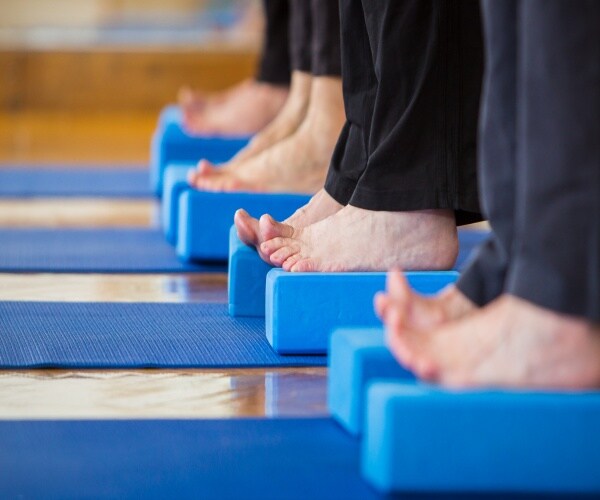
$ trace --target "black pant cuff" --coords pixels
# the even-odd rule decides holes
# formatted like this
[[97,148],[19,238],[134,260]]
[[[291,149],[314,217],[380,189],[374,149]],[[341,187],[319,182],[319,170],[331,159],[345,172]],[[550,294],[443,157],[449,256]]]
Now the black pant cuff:
[[320,76],[341,77],[341,66],[339,62],[323,63],[312,63],[312,72],[311,70],[313,76]]
[[586,319],[591,322],[600,323],[600,298],[598,294],[598,287],[594,285],[595,276],[585,270],[586,266],[580,266],[581,272],[578,276],[569,276],[561,274],[558,269],[554,269],[532,256],[527,257],[520,255],[513,259],[505,289],[506,293],[520,298],[541,307],[558,313]]
[[255,80],[259,82],[269,84],[274,86],[289,87],[291,82],[291,76],[289,73],[282,75],[260,72],[255,76]]
[[327,193],[341,205],[346,206],[351,198],[356,187],[356,181],[344,177],[338,172],[330,168],[327,177],[324,188]]

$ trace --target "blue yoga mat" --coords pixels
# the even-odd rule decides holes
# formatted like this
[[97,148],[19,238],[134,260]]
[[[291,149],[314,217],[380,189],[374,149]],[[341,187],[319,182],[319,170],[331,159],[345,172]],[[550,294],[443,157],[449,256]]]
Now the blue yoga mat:
[[37,367],[92,368],[187,367],[207,368],[275,366],[320,366],[326,364],[326,358],[317,356],[279,356],[270,348],[265,335],[264,320],[255,318],[234,319],[229,316],[226,304],[100,303],[25,302],[0,302],[0,368],[33,368]]
[[39,272],[110,273],[114,272],[133,273],[208,272],[226,272],[226,264],[214,264],[200,265],[181,262],[176,256],[174,249],[167,243],[160,230],[132,228],[121,228],[117,229],[0,229],[0,272]]
[[0,168],[0,197],[114,197],[143,198],[152,196],[149,180],[149,172],[147,168],[79,168],[47,168],[21,167],[19,168]]
[[231,420],[51,421],[0,421],[0,491],[5,498],[116,498],[281,499],[366,499],[379,498],[359,476],[359,444],[328,419],[281,419],[272,420],[243,419]]
[[348,435],[330,419],[300,419],[167,420],[75,421],[0,421],[0,491],[5,498],[153,498],[246,499],[275,500],[365,500],[390,498],[413,499],[489,499],[594,498],[574,495],[498,494],[461,493],[413,494],[406,492],[396,496],[380,496],[361,478],[359,468],[359,442]]

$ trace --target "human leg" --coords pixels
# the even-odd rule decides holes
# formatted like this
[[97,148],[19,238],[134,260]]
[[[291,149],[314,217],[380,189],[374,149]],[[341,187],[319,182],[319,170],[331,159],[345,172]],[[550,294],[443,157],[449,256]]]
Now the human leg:
[[254,78],[246,80],[231,88],[213,95],[207,95],[185,87],[180,90],[178,100],[183,113],[183,119],[186,129],[192,134],[211,133],[218,133],[234,135],[252,134],[263,128],[277,115],[286,101],[290,84],[289,13],[289,2],[281,0],[263,0],[265,19],[264,37],[257,72]]
[[[255,150],[258,142],[262,143],[267,131],[252,142],[249,148],[253,154],[248,155],[246,151],[224,167],[217,169],[203,161],[199,167],[199,171],[191,181],[193,185],[201,189],[221,191],[241,190],[275,192],[300,192],[315,193],[322,185],[328,162],[344,118],[339,73],[339,37],[339,26],[337,4],[336,0],[314,0],[312,4],[303,0],[296,0],[292,5],[292,13],[298,27],[292,30],[295,39],[302,40],[309,31],[311,38],[307,43],[291,43],[295,48],[292,59],[296,67],[303,69],[308,66],[318,68],[311,78],[309,103],[302,122],[289,136],[282,137],[273,144],[260,145],[258,155]],[[282,130],[276,118],[273,125],[277,132]]]
[[[594,2],[580,3],[577,10],[568,2],[558,0],[550,2],[517,2],[516,7],[517,44],[516,73],[516,178],[515,207],[519,217],[514,219],[508,266],[501,297],[457,320],[421,328],[407,324],[412,301],[405,300],[383,309],[390,346],[400,361],[425,379],[461,386],[483,385],[555,389],[600,387],[600,340],[598,283],[600,254],[598,218],[589,215],[599,212],[598,144],[595,138],[600,130],[598,117],[594,110],[599,102],[598,72],[593,62],[598,60],[600,43],[594,21],[600,16],[600,10]],[[498,2],[485,2],[486,18]],[[492,271],[490,280],[497,278]]]
[[[457,252],[456,222],[470,222],[479,219],[475,170],[475,133],[482,63],[478,7],[476,2],[463,2],[454,10],[447,2],[361,2],[345,2],[342,6],[342,36],[344,41],[344,11],[354,20],[347,35],[355,52],[343,57],[344,85],[347,121],[330,166],[325,189],[337,202],[350,204],[328,219],[295,232],[293,237],[279,237],[263,244],[262,251],[273,258],[273,263],[295,271],[312,270],[381,270],[393,265],[414,269],[438,269],[452,266]],[[361,40],[357,26],[361,22],[366,36]],[[364,241],[371,241],[370,251],[363,251]],[[330,251],[337,246],[348,250],[343,253]],[[359,68],[347,75],[346,65]],[[420,224],[418,232],[409,230],[416,223]]]

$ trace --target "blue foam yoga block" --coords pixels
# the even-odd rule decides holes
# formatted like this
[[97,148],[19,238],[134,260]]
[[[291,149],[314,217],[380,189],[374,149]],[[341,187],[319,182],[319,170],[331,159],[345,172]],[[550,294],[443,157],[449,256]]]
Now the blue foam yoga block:
[[402,367],[395,359],[385,344],[384,332],[382,328],[370,329],[340,329],[334,330],[330,337],[328,383],[328,407],[333,417],[351,434],[360,434],[362,430],[362,423],[366,388],[373,379],[398,379],[414,380],[414,375]]
[[363,476],[380,491],[449,492],[489,492],[600,493],[600,392],[562,393],[491,391],[458,392],[409,382],[374,381],[367,389],[365,426],[361,459]]
[[185,261],[198,260],[226,260],[228,256],[229,234],[235,212],[242,207],[251,215],[257,217],[267,213],[280,220],[288,217],[299,208],[307,203],[311,197],[306,195],[288,194],[206,192],[193,189],[187,189],[179,196],[177,246],[177,255]]
[[151,144],[151,156],[150,167],[151,187],[157,195],[162,194],[164,169],[171,163],[184,163],[188,162],[197,163],[200,159],[205,159],[213,163],[220,163],[228,161],[241,149],[248,144],[250,137],[193,136],[187,134],[182,127],[181,111],[177,107],[169,106],[161,113],[156,131],[154,133]]
[[262,260],[254,248],[244,244],[238,237],[236,227],[232,226],[230,231],[229,246],[228,299],[230,315],[236,317],[265,317],[265,299],[266,275],[273,267]]
[[[381,324],[374,311],[373,300],[375,293],[385,289],[386,272],[304,273],[291,273],[275,268],[267,273],[266,286],[266,333],[271,346],[280,354],[302,353],[307,354],[322,354],[327,352],[329,337],[334,329],[342,327],[373,327]],[[413,288],[423,294],[432,294],[458,279],[458,271],[436,271],[434,272],[406,272],[406,277]]]
[[163,130],[168,124],[173,123],[182,123],[182,113],[180,107],[177,105],[168,105],[163,108],[160,113],[157,124],[157,130]]
[[179,197],[183,191],[190,188],[187,181],[188,171],[194,168],[194,164],[174,164],[167,167],[164,174],[162,199],[161,210],[161,220],[163,231],[168,242],[174,245],[176,244],[178,215]]

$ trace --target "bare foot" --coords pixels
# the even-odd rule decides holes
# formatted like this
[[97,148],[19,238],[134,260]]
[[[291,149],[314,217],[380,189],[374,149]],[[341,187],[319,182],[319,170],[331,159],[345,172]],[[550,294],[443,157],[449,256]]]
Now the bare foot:
[[396,305],[392,306],[386,317],[387,339],[391,350],[401,363],[413,371],[421,378],[454,387],[484,386],[541,389],[567,389],[600,387],[600,327],[584,320],[556,313],[509,295],[504,295],[489,305],[457,321],[447,323],[437,328],[422,330],[406,328],[403,323],[404,312],[396,310]]
[[342,205],[333,199],[325,190],[321,189],[311,199],[308,204],[299,209],[283,222],[277,222],[269,215],[263,215],[259,220],[252,217],[243,209],[237,210],[234,219],[239,238],[248,245],[255,246],[264,260],[270,264],[270,259],[260,251],[260,244],[269,239],[281,235],[292,235],[295,228],[301,228],[328,217],[341,209]]
[[202,106],[190,104],[184,105],[184,126],[190,134],[210,134],[240,136],[252,135],[260,131],[275,118],[285,103],[288,93],[288,87],[273,85],[252,80],[247,80],[227,91],[223,95],[208,99]]
[[197,188],[212,191],[229,191],[242,190],[246,191],[314,193],[323,185],[331,156],[345,118],[343,106],[341,83],[340,79],[327,77],[315,77],[312,82],[309,108],[306,117],[296,132],[269,148],[245,161],[218,168],[204,161],[199,164],[198,169],[190,178],[190,184]]
[[458,251],[458,241],[454,215],[451,210],[428,210],[409,212],[398,212],[370,211],[351,206],[346,206],[333,215],[305,228],[293,228],[292,234],[279,234],[261,244],[259,249],[269,257],[271,263],[289,271],[302,272],[380,271],[396,267],[411,270],[426,270],[448,269],[454,264]]
[[387,293],[378,293],[374,298],[375,310],[384,323],[388,321],[388,313],[393,310],[394,321],[401,321],[404,328],[413,329],[429,329],[460,318],[478,309],[477,305],[469,299],[454,285],[449,285],[434,296],[425,296],[413,291],[401,271],[395,270],[389,273],[387,279]]
[[266,149],[294,133],[305,118],[309,103],[312,75],[294,70],[292,77],[292,82],[289,94],[284,106],[274,120],[252,138],[248,145],[241,150],[228,162],[218,167],[205,160],[201,160],[196,171],[191,172],[188,179],[191,185],[195,185],[198,176],[207,175],[217,172],[222,173],[232,171],[241,163],[257,155]]
[[222,104],[244,86],[248,84],[248,80],[244,80],[243,82],[221,91],[212,93],[205,92],[185,86],[179,89],[177,99],[183,115],[184,126],[194,121],[195,117],[200,116],[203,111],[210,105]]
[[178,103],[183,115],[184,124],[189,122],[196,115],[202,113],[209,102],[222,102],[233,89],[229,89],[215,94],[209,94],[186,86],[179,89],[177,97]]
[[208,96],[204,93],[200,91],[194,90],[189,87],[182,87],[178,92],[177,100],[183,115],[183,122],[187,123],[193,115],[201,113],[208,101]]

